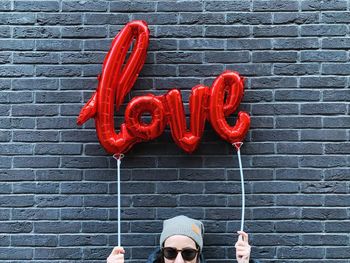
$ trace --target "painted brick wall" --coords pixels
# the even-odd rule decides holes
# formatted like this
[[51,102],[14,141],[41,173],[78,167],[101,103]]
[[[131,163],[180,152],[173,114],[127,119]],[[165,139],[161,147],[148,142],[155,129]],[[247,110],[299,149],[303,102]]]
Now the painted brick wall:
[[[226,69],[235,70],[247,77],[245,96],[241,108],[251,113],[252,126],[242,150],[247,194],[246,229],[251,235],[254,257],[266,262],[349,262],[350,203],[349,186],[350,173],[349,112],[349,47],[350,1],[336,0],[274,1],[68,1],[64,0],[40,1],[0,1],[0,8],[0,224],[0,262],[104,262],[116,242],[116,206],[115,161],[99,147],[92,120],[81,128],[74,124],[79,111],[96,87],[96,78],[112,39],[125,23],[133,19],[143,19],[148,22],[152,35],[146,64],[130,97],[147,93],[164,94],[169,88],[180,87],[187,102],[191,87],[201,83],[210,85],[215,77]],[[231,262],[234,257],[234,232],[239,228],[240,210],[240,185],[236,157],[231,146],[219,138],[208,124],[199,148],[193,155],[187,155],[175,146],[168,131],[155,141],[136,145],[123,161],[122,179],[123,231],[122,242],[126,249],[128,262],[144,262],[149,252],[157,245],[163,219],[182,213],[203,220],[206,226],[205,251],[208,262],[217,263]]]

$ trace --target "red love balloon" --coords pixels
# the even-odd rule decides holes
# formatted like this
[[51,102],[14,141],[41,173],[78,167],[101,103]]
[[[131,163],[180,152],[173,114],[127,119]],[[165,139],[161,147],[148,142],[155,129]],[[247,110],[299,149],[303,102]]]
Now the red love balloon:
[[[125,26],[114,39],[110,49],[103,63],[103,67],[97,90],[82,109],[77,121],[80,126],[90,118],[95,118],[95,122],[98,139],[107,152],[114,154],[126,153],[135,143],[153,139],[161,135],[168,123],[173,137],[176,144],[187,152],[191,153],[196,149],[203,133],[206,120],[208,119],[217,133],[224,139],[231,143],[242,141],[248,131],[250,123],[250,116],[244,112],[239,112],[236,124],[230,127],[225,118],[236,111],[243,96],[243,79],[237,72],[227,71],[217,77],[211,88],[199,84],[193,88],[189,99],[190,117],[190,126],[188,130],[181,94],[179,90],[173,89],[161,96],[147,95],[135,97],[129,103],[125,112],[125,122],[121,125],[119,133],[115,133],[114,122],[114,103],[117,111],[131,89],[145,61],[149,38],[149,31],[147,25],[144,21],[132,21]],[[123,68],[123,64],[130,46],[135,39],[135,42],[130,56]],[[142,116],[145,112],[151,115],[151,121],[147,123],[142,121]]]

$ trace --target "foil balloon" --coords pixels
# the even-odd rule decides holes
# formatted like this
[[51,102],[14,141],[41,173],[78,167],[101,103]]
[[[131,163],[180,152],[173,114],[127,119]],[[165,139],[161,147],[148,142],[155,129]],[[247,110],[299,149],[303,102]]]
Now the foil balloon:
[[[147,49],[149,42],[149,31],[147,25],[144,21],[132,21],[123,28],[114,39],[108,53],[104,60],[103,64],[102,73],[99,78],[99,82],[97,90],[82,109],[78,118],[77,122],[80,126],[90,118],[95,118],[95,123],[97,135],[101,145],[110,153],[122,153],[127,151],[140,139],[130,134],[125,125],[122,123],[119,134],[115,132],[114,123],[114,103],[117,111],[118,110],[125,96],[131,89],[136,80],[141,69],[145,61]],[[135,41],[134,47],[128,60],[123,68],[123,64],[130,46],[134,39]]]
[[[77,121],[80,126],[89,119],[94,117],[98,139],[107,152],[114,154],[121,154],[131,149],[133,145],[139,142],[151,140],[161,135],[167,125],[169,125],[173,139],[178,146],[188,153],[193,152],[197,147],[203,134],[205,123],[208,119],[215,130],[222,138],[231,143],[239,142],[243,140],[250,126],[250,116],[244,112],[239,112],[235,125],[230,126],[226,120],[228,116],[237,110],[243,96],[243,79],[238,73],[231,71],[225,71],[216,78],[211,88],[199,84],[193,88],[189,99],[190,121],[189,129],[187,128],[186,119],[181,93],[178,89],[173,89],[161,96],[157,96],[150,94],[133,98],[127,106],[125,113],[125,121],[121,126],[118,134],[115,130],[114,123],[114,110],[118,111],[126,96],[134,84],[145,61],[149,38],[149,31],[147,25],[144,21],[132,21],[125,26],[114,39],[110,49],[103,63],[103,67],[97,90],[82,109]],[[124,66],[128,50],[133,41],[135,42],[130,56]],[[149,113],[151,121],[147,122],[142,121],[142,116]]]

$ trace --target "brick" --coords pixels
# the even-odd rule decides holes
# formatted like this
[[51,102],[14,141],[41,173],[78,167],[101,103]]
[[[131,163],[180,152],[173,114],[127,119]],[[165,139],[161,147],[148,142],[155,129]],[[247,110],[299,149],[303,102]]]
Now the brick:
[[324,88],[328,87],[337,88],[343,88],[346,84],[346,79],[343,77],[326,77],[322,76],[320,77],[301,77],[300,80],[300,87],[305,88]]
[[129,22],[128,16],[123,14],[115,14],[97,13],[87,13],[84,18],[84,24],[87,25],[102,25],[106,24],[117,25],[123,25]]
[[328,36],[342,36],[346,35],[347,30],[346,26],[342,25],[314,25],[310,26],[302,26],[301,29],[301,36],[323,36],[321,37]]
[[0,248],[0,259],[9,260],[17,260],[32,259],[33,251],[33,249],[31,248]]
[[12,83],[12,89],[15,90],[45,90],[50,89],[48,90],[55,89],[53,90],[58,89],[58,80],[52,79],[28,78],[29,79],[22,78],[24,79],[14,79]]
[[276,158],[271,156],[263,156],[259,157],[253,157],[252,162],[255,167],[298,167],[298,161],[296,157],[290,156],[280,156],[277,161]]
[[180,38],[193,37],[198,37],[203,35],[203,28],[200,26],[194,26],[196,25],[190,26],[169,26],[163,25],[165,26],[158,26],[156,36],[160,38],[169,37],[176,37]]
[[254,141],[269,141],[273,139],[276,141],[294,141],[298,140],[298,135],[297,131],[289,130],[265,130],[259,129],[261,130],[256,130],[252,131],[252,137]]
[[350,46],[350,42],[349,39],[340,37],[334,37],[332,38],[326,38],[322,39],[322,48],[325,49],[342,49],[346,48]]
[[69,77],[80,76],[81,74],[81,67],[68,65],[63,66],[61,65],[52,65],[48,66],[37,66],[36,69],[37,75],[43,77]]
[[326,101],[348,101],[350,100],[350,96],[348,92],[345,91],[347,90],[325,90],[323,93],[323,100]]
[[278,244],[282,246],[293,246],[300,245],[300,241],[298,237],[290,235],[284,235],[280,236],[274,235],[254,235],[254,243],[258,246],[268,246],[274,244]]
[[6,14],[8,13],[3,13],[1,14],[0,15],[0,24],[6,25],[10,24],[11,25],[21,24],[22,25],[34,25],[35,21],[35,14],[31,13],[23,13],[19,14],[13,13]]
[[73,1],[69,0],[66,0],[62,1],[62,11],[65,12],[75,12],[79,11],[80,12],[85,11],[102,12],[107,11],[107,6],[108,6],[106,1],[90,2]]
[[60,2],[51,0],[49,1],[40,1],[36,2],[30,1],[14,1],[14,10],[17,11],[23,11],[42,12],[50,12],[59,11],[59,3]]
[[208,50],[206,49],[215,50],[215,49],[222,50],[224,47],[224,40],[216,39],[204,39],[206,40],[198,39],[192,39],[186,40],[188,39],[184,40],[179,40],[179,47],[184,50]]
[[47,247],[53,246],[57,246],[58,242],[58,238],[54,235],[39,235],[41,236],[33,235],[17,235],[12,237],[11,241],[12,245],[19,246],[37,247],[44,246],[49,246]]
[[276,90],[275,93],[275,100],[280,101],[319,101],[321,97],[319,91],[315,90]]
[[59,55],[54,53],[42,52],[19,52],[13,54],[13,63],[18,64],[34,64],[32,63],[39,64],[58,64],[59,62]]
[[308,103],[310,104],[301,105],[301,113],[304,114],[310,115],[310,114],[314,115],[315,114],[332,115],[337,114],[342,114],[347,111],[346,110],[346,106],[345,104],[335,103]]
[[225,17],[223,13],[180,13],[179,18],[180,25],[181,24],[221,24],[225,21]]
[[323,129],[321,130],[305,130],[301,131],[301,138],[302,140],[319,141],[326,141],[324,140],[333,141],[341,141],[346,139],[346,135],[345,131],[339,130],[333,131],[335,130],[327,129]]
[[176,12],[180,11],[185,12],[198,11],[202,11],[202,3],[200,2],[185,1],[177,2],[160,1],[159,3],[158,1],[157,10],[159,12]]
[[34,199],[33,195],[16,196],[14,195],[3,195],[0,197],[1,203],[0,207],[29,207],[34,205]]
[[33,147],[32,145],[14,144],[0,144],[0,154],[3,155],[21,155],[32,154],[33,152]]
[[13,140],[17,142],[34,142],[38,141],[45,142],[53,142],[58,141],[58,132],[56,131],[15,131],[13,135]]
[[29,104],[25,105],[16,105],[12,107],[12,115],[15,116],[53,116],[58,115],[58,107],[55,105],[34,105]]
[[325,2],[320,3],[319,1],[313,0],[308,0],[304,1],[304,0],[301,3],[301,10],[308,10],[312,11],[319,10],[346,10],[347,5],[346,1],[342,0],[327,1]]
[[68,207],[66,206],[73,207],[78,207],[83,205],[83,197],[81,196],[75,196],[55,195],[39,195],[38,197],[37,195],[35,202],[38,208],[39,207]]
[[298,183],[290,182],[267,182],[269,183],[263,182],[255,182],[253,185],[253,192],[256,193],[297,193],[299,190],[299,185]]
[[327,258],[331,258],[329,259],[336,258],[341,258],[339,259],[349,258],[350,254],[349,251],[342,249],[344,248],[339,248],[333,247],[335,248],[326,248],[326,254]]
[[348,180],[348,179],[350,175],[348,172],[349,172],[349,169],[347,168],[334,168],[332,169],[327,169],[325,172],[325,180],[334,180],[339,181]]
[[220,11],[249,11],[250,9],[250,2],[244,1],[231,0],[229,1],[211,1],[205,2],[205,10],[208,11],[215,11],[213,12]]
[[346,210],[342,209],[318,208],[304,208],[302,212],[302,217],[306,219],[314,219],[312,220],[319,219],[323,220],[340,219],[347,219]]
[[34,71],[33,66],[29,65],[19,66],[4,66],[0,65],[0,77],[15,77],[30,76],[32,75]]
[[27,233],[31,232],[33,227],[33,223],[31,222],[3,222],[0,228],[2,233]]
[[298,9],[298,3],[295,1],[283,1],[281,2],[276,0],[268,1],[255,1],[257,0],[253,1],[253,11],[267,11],[265,12],[274,11],[297,11]]
[[325,205],[327,206],[331,206],[338,207],[347,206],[345,205],[349,200],[349,196],[345,195],[338,195],[336,196],[325,196]]
[[302,211],[298,208],[256,208],[253,212],[253,218],[256,219],[275,219],[273,220],[280,219],[296,219],[300,218],[301,212]]
[[113,12],[154,12],[156,8],[156,3],[154,2],[132,1],[134,2],[122,1],[118,1],[120,2],[111,2],[110,5],[110,10]]
[[246,37],[250,35],[250,30],[248,26],[207,26],[205,32],[205,36],[210,37]]
[[34,223],[34,232],[37,233],[46,233],[44,234],[51,233],[61,234],[64,233],[79,233],[81,230],[81,222],[72,222],[68,221],[64,222],[56,221],[51,221],[47,222],[43,221],[37,221],[35,222]]
[[331,232],[347,233],[349,230],[349,221],[347,220],[343,220],[339,221],[325,222],[325,228],[326,232],[333,233]]
[[[348,23],[350,20],[349,21],[349,16],[350,12],[325,12],[327,13],[323,13],[321,17],[321,21],[327,23]],[[345,1],[344,3],[346,4]]]
[[187,63],[192,64],[202,63],[202,55],[201,53],[187,52],[163,52],[161,53],[156,53],[156,60],[158,64],[178,63],[182,63],[187,64]]
[[253,36],[256,37],[289,37],[287,36],[293,37],[298,36],[298,28],[295,26],[255,26],[257,27],[253,27]]
[[86,26],[82,27],[63,27],[61,30],[61,34],[62,38],[85,38],[83,39],[90,38],[103,38],[107,36],[107,30],[105,27],[97,26],[92,27]]
[[231,50],[252,50],[250,49],[257,50],[267,50],[272,49],[272,40],[270,39],[228,39],[227,44],[227,49]]
[[16,157],[13,162],[13,166],[16,168],[48,168],[52,167],[53,168],[57,168],[59,164],[59,158],[53,157]]
[[303,243],[307,245],[330,245],[330,246],[338,244],[345,244],[347,241],[347,237],[343,235],[305,235],[303,238]]
[[289,195],[278,195],[276,199],[276,205],[281,206],[300,206],[305,207],[309,206],[311,207],[318,206],[322,206],[324,201],[324,198],[320,195],[293,195],[287,194]]
[[37,259],[80,259],[81,257],[81,249],[79,248],[37,248],[35,249],[34,258]]
[[322,223],[321,222],[313,221],[306,221],[308,220],[301,221],[291,220],[288,220],[284,221],[276,222],[276,231],[282,233],[286,232],[287,233],[310,233],[319,232],[323,231],[324,228]]
[[341,184],[337,182],[321,182],[319,183],[303,183],[301,186],[301,191],[304,193],[345,193],[347,189],[346,190],[346,186]]
[[13,31],[13,37],[16,38],[59,38],[61,34],[59,28],[51,27],[36,27],[30,28],[32,27],[15,27]]
[[254,88],[259,88],[264,89],[269,88],[273,89],[274,88],[281,88],[279,87],[288,88],[297,87],[297,79],[292,77],[284,77],[286,76],[281,77],[277,77],[273,76],[275,77],[265,77],[251,78],[251,87]]
[[29,170],[23,169],[25,170],[17,169],[13,169],[9,170],[5,169],[6,170],[0,170],[0,181],[5,181],[9,182],[14,181],[19,181],[24,180],[29,181],[33,181],[35,176],[33,170]]
[[78,13],[74,14],[61,13],[37,13],[37,16],[36,14],[37,19],[36,20],[38,24],[43,26],[48,25],[78,25],[82,23],[82,15]]
[[350,144],[345,142],[343,143],[330,143],[325,145],[325,153],[330,154],[346,154],[350,152]]
[[273,45],[274,49],[280,50],[289,49],[295,50],[312,49],[317,49],[321,46],[319,46],[319,42],[317,38],[281,38],[279,39],[275,39]]
[[306,157],[302,157],[300,161],[300,165],[303,167],[329,167],[327,168],[334,167],[345,167],[347,162],[346,158],[342,156],[313,156],[315,157],[308,156],[304,156]]
[[343,128],[343,127],[348,125],[349,121],[350,121],[349,118],[345,117],[342,117],[338,116],[336,117],[325,117],[323,120],[323,126],[326,128]]
[[7,0],[3,1],[0,3],[0,10],[3,11],[7,11],[11,10],[11,2],[9,1],[5,1]]
[[[251,13],[245,12],[233,13],[229,12],[226,16],[227,23],[233,24],[235,23],[249,25],[270,24],[272,23],[272,14],[270,13]],[[221,0],[219,6],[221,6]]]
[[255,62],[296,62],[297,60],[297,53],[295,52],[287,52],[281,51],[283,52],[267,51],[262,51],[260,52],[253,52],[252,57],[252,61]]
[[290,259],[301,258],[320,259],[324,257],[325,253],[325,249],[323,248],[303,247],[294,247],[290,249],[287,249],[282,247],[277,250],[277,255],[281,258],[292,258]]
[[58,220],[59,218],[59,210],[57,209],[44,209],[46,210],[40,209],[13,209],[12,214],[12,218],[15,220]]
[[295,64],[279,63],[275,63],[273,69],[274,74],[279,75],[313,75],[318,74],[320,70],[320,66],[316,64],[305,64],[307,63],[301,64]]
[[323,152],[323,148],[322,144],[318,143],[308,143],[302,142],[304,143],[277,143],[277,153],[282,154],[322,154]]
[[273,22],[275,23],[273,24],[295,24],[299,25],[304,24],[317,24],[319,21],[319,14],[315,12],[287,12],[277,12],[273,14],[274,18]]
[[72,51],[70,50],[76,51],[80,51],[82,48],[82,41],[78,40],[59,39],[55,40],[50,40],[44,39],[46,40],[37,40],[35,43],[37,50],[42,51],[49,51],[47,50],[54,51]]

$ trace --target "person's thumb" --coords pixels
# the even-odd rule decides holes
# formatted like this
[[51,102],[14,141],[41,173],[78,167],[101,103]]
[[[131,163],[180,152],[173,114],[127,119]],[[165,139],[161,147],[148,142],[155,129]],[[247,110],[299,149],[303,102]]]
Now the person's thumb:
[[113,255],[124,254],[125,254],[125,251],[123,247],[114,247],[114,248],[111,254]]

